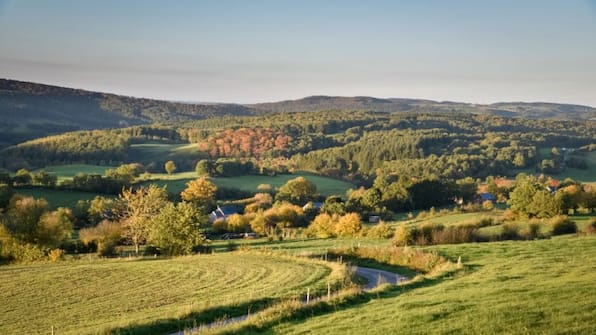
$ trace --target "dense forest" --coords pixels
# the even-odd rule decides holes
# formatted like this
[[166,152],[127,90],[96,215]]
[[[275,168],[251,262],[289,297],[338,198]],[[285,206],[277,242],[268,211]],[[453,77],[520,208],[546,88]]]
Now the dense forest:
[[179,158],[177,164],[191,171],[199,160],[209,159],[213,161],[220,159],[250,161],[256,170],[264,168],[270,171],[307,170],[357,183],[369,180],[380,173],[419,178],[425,176],[452,178],[483,177],[490,175],[513,175],[517,170],[531,168],[539,172],[558,173],[566,167],[587,168],[580,152],[593,149],[595,134],[595,121],[532,120],[473,114],[421,114],[368,112],[322,111],[317,113],[284,113],[247,117],[231,117],[157,126],[137,126],[117,129],[73,132],[30,141],[2,150],[1,164],[5,168],[15,171],[21,168],[35,169],[50,165],[78,163],[101,165],[115,165],[135,162],[161,170],[164,163],[135,158],[130,152],[132,144],[153,141],[196,144],[193,150],[197,155]]

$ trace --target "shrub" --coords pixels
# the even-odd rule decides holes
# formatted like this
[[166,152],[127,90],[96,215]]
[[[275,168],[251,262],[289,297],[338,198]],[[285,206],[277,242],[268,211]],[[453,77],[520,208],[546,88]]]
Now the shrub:
[[448,262],[446,259],[434,252],[424,252],[419,249],[415,249],[407,247],[394,247],[388,248],[381,248],[377,247],[373,248],[368,247],[356,248],[333,249],[329,251],[329,255],[344,256],[349,258],[372,259],[378,262],[393,265],[408,267],[416,271],[426,273],[430,272],[440,265]]
[[431,240],[433,244],[447,244],[466,243],[476,241],[477,231],[475,228],[467,227],[449,227],[445,229],[436,229],[431,232]]
[[84,243],[88,245],[92,242],[96,243],[97,247],[97,253],[101,256],[112,256],[115,252],[116,246],[122,235],[122,226],[118,223],[105,220],[98,224],[97,227],[81,229],[79,233],[79,239]]
[[56,262],[62,259],[64,254],[64,250],[60,249],[53,249],[48,253],[48,257],[52,262]]
[[413,239],[413,235],[412,232],[406,225],[402,224],[395,229],[394,236],[392,242],[393,246],[406,246],[412,243]]
[[518,239],[519,237],[519,228],[517,224],[513,222],[507,222],[502,225],[501,238],[501,239],[505,240]]
[[490,211],[494,209],[494,205],[492,201],[488,200],[485,200],[482,204],[482,209],[486,211]]
[[556,215],[548,221],[552,228],[552,235],[559,235],[577,233],[577,225],[566,216],[564,215]]
[[510,210],[512,209],[508,209],[506,210],[505,210],[502,217],[503,217],[503,221],[513,221],[517,219],[517,216],[514,211]]
[[414,233],[416,241],[417,240],[423,241],[419,238],[422,237],[425,241],[426,239],[427,243],[419,243],[422,245],[427,244],[431,244],[432,242],[432,236],[434,231],[439,231],[443,229],[445,227],[441,224],[437,224],[430,222],[424,222],[426,223],[422,223]]
[[483,208],[479,205],[474,203],[467,203],[463,208],[464,211],[467,212],[477,212],[481,210]]
[[212,225],[212,229],[214,233],[222,233],[227,231],[228,229],[227,222],[223,219],[218,219],[214,221]]
[[382,238],[386,239],[392,237],[394,234],[393,229],[383,221],[381,221],[381,222],[369,229],[367,233],[367,237],[374,238]]
[[354,236],[359,233],[362,228],[362,223],[360,217],[357,213],[348,213],[348,214],[341,216],[337,221],[335,225],[335,232],[337,236],[346,237]]
[[306,231],[307,236],[315,237],[320,238],[327,238],[335,236],[334,222],[334,218],[330,215],[325,213],[321,213],[316,217],[309,226]]
[[521,231],[520,230],[520,235],[524,238],[530,240],[535,239],[540,237],[540,222],[536,221],[532,221],[527,225],[529,226]]
[[589,222],[589,223],[584,230],[585,233],[590,235],[596,233],[596,218],[592,218]]

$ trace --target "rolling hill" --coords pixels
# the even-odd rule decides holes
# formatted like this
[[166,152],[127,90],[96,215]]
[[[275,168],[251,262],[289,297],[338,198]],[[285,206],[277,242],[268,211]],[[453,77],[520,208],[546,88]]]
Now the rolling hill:
[[581,120],[596,119],[596,109],[592,107],[566,104],[542,103],[505,102],[486,105],[452,102],[439,102],[430,100],[389,98],[385,99],[361,96],[357,97],[313,96],[295,100],[245,105],[235,104],[198,104],[174,102],[132,97],[4,79],[0,79],[0,148],[32,139],[69,131],[124,127],[133,125],[178,122],[233,115],[254,115],[274,113],[331,110],[367,110],[391,113],[398,112],[423,113],[469,113],[499,115],[509,117],[537,118],[542,119],[547,118]]
[[249,109],[241,105],[225,104],[188,104],[122,96],[40,84],[0,79],[0,147],[25,141],[31,139],[68,131],[124,127],[132,125],[186,121],[226,115],[243,115],[252,114]]
[[393,98],[383,99],[370,97],[309,96],[301,99],[276,102],[247,105],[260,113],[273,112],[293,112],[323,110],[368,110],[392,113],[397,112],[432,113],[465,112],[469,113],[499,115],[509,117],[517,117],[543,119],[551,118],[556,119],[583,120],[596,118],[596,108],[579,105],[536,102],[532,103],[522,102],[502,102],[486,105],[444,101],[440,102],[429,100]]

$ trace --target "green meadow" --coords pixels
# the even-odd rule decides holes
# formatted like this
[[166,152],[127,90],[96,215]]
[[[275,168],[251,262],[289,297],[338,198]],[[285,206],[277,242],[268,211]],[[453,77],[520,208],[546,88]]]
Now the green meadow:
[[437,252],[455,261],[460,255],[465,268],[458,272],[418,283],[388,289],[373,296],[370,300],[341,307],[337,312],[282,322],[259,333],[269,334],[510,334],[596,334],[596,325],[594,321],[596,278],[596,235],[586,237],[568,236],[542,240],[433,246],[425,249]]
[[[259,192],[258,185],[270,185],[272,189],[278,188],[285,184],[288,180],[303,176],[315,184],[319,193],[326,196],[331,195],[337,195],[344,196],[349,189],[356,187],[352,184],[344,181],[304,172],[297,172],[293,174],[285,174],[273,176],[251,175],[232,177],[213,177],[209,179],[218,187],[227,188],[235,188],[246,191],[255,192]],[[184,190],[188,182],[197,178],[196,172],[181,172],[170,175],[164,174],[151,174],[151,181],[143,182],[143,184],[155,183],[159,186],[166,186],[170,193],[178,194]]]
[[297,297],[304,294],[307,288],[326,287],[327,282],[341,279],[341,273],[319,262],[260,253],[235,252],[182,257],[171,259],[113,259],[109,260],[85,259],[46,264],[0,266],[0,334],[50,334],[52,326],[56,334],[145,334],[166,333],[205,322],[211,322],[225,315],[241,315],[282,298]]

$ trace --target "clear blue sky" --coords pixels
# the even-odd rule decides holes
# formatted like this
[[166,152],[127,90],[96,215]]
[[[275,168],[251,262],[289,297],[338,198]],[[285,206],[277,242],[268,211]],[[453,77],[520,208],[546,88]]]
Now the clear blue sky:
[[253,102],[292,99],[316,94],[349,96],[404,97],[486,103],[501,101],[547,101],[596,105],[596,0],[515,1],[347,1],[343,0],[315,1],[261,1],[257,0],[169,1],[0,0],[0,77],[137,96],[188,101]]

